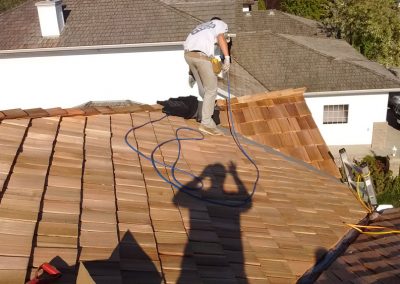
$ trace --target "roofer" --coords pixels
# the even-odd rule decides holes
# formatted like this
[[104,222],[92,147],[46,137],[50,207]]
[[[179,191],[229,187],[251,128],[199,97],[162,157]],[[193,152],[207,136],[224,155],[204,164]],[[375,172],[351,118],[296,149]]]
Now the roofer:
[[214,111],[216,95],[217,95],[217,76],[214,72],[211,60],[214,56],[214,44],[217,43],[224,57],[223,61],[222,70],[224,72],[228,72],[230,65],[230,59],[227,41],[226,42],[225,35],[228,30],[228,25],[219,18],[214,16],[210,21],[199,25],[189,34],[184,44],[185,54],[185,59],[198,85],[200,95],[203,99],[202,114],[201,124],[199,128],[200,131],[213,135],[221,135],[222,133],[217,127],[212,118]]

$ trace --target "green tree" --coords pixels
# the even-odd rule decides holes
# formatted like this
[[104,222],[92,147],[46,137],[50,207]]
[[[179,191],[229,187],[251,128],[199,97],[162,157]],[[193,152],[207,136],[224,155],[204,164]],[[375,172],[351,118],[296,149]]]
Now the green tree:
[[343,38],[370,60],[376,61],[387,66],[400,66],[400,11],[396,4],[396,0],[330,0],[329,5],[328,12],[325,16],[324,22],[327,32],[338,38]]
[[385,157],[372,156],[368,155],[363,158],[361,162],[356,162],[356,164],[367,163],[371,178],[373,182],[374,188],[377,195],[378,204],[391,204],[395,207],[400,207],[400,175],[395,177],[392,176],[392,172],[388,168],[386,161],[387,161]]
[[280,5],[282,10],[288,13],[297,15],[303,17],[318,21],[324,19],[328,9],[330,0],[282,0]]
[[0,13],[2,13],[2,12],[12,8],[18,5],[23,2],[25,2],[28,0],[0,0]]
[[265,10],[267,9],[265,0],[258,0],[258,10]]

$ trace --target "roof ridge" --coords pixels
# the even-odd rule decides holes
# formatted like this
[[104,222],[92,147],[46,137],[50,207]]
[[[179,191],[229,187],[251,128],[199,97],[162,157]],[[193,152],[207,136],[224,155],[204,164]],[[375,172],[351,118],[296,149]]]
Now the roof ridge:
[[162,107],[156,104],[154,105],[140,105],[118,106],[100,106],[63,108],[51,108],[45,109],[41,108],[23,109],[12,109],[0,111],[0,121],[8,119],[33,118],[50,117],[61,116],[59,117],[80,116],[105,115],[121,113],[129,113],[151,111],[160,111]]
[[319,21],[313,20],[303,17],[292,14],[277,10],[280,13],[292,19],[302,23],[311,27],[312,27],[312,24],[316,24],[318,28],[319,23],[320,25],[321,23]]
[[[394,78],[391,78],[379,73],[374,70],[355,63],[354,62],[343,59],[337,59],[334,57],[323,53],[317,50],[303,44],[297,42],[292,39],[288,38],[283,35],[296,36],[298,35],[285,34],[275,33],[271,31],[270,33],[285,39],[297,45],[305,48],[314,52],[315,53],[319,54],[326,58],[332,58],[337,61],[340,60],[344,62],[353,66],[358,66],[356,67],[361,68],[380,77],[382,77],[399,84],[400,86],[400,79],[398,80]],[[378,62],[373,61],[366,58],[367,61],[379,64]],[[308,36],[301,36],[304,37],[312,38],[314,37]],[[352,49],[354,47],[350,45]],[[321,38],[316,37],[320,40]],[[324,40],[326,40],[325,37]],[[332,39],[335,40],[337,39]],[[361,53],[360,54],[363,56]]]

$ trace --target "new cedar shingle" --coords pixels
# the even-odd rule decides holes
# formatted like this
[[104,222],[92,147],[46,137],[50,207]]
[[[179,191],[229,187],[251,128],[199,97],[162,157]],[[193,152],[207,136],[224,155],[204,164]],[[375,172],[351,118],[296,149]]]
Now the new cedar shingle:
[[24,111],[21,109],[11,109],[9,110],[3,110],[2,113],[3,113],[5,117],[4,118],[8,119],[19,118],[23,118],[28,116],[28,114]]
[[[302,96],[303,89],[288,89],[266,93],[258,94],[236,98],[231,104],[233,109],[238,109],[232,112],[237,130],[242,134],[249,138],[277,149],[287,154],[312,164],[318,168],[322,167],[329,173],[335,176],[340,176],[332,159],[328,153],[328,149],[320,133]],[[226,107],[226,102],[220,100],[219,104],[222,109],[221,117],[227,116]],[[222,119],[222,125],[228,127],[228,120]],[[263,102],[268,102],[269,107],[259,106],[266,104]],[[327,162],[320,164],[316,162],[323,160]],[[309,147],[307,150],[303,147]]]
[[[157,111],[133,114],[94,115],[86,118],[78,116],[64,118],[59,126],[54,148],[44,147],[48,152],[54,150],[52,159],[23,160],[49,166],[49,181],[43,201],[42,219],[37,223],[31,219],[32,226],[38,225],[34,254],[29,256],[28,260],[33,258],[35,267],[42,261],[49,261],[57,255],[57,248],[61,248],[65,275],[70,275],[77,260],[76,253],[78,244],[83,247],[80,256],[95,280],[102,268],[104,278],[128,281],[132,278],[158,281],[160,274],[172,281],[191,279],[198,281],[237,281],[243,279],[265,283],[281,277],[294,283],[302,269],[314,262],[313,249],[316,244],[328,247],[335,243],[346,229],[340,222],[345,217],[356,222],[364,214],[346,187],[327,176],[311,170],[278,154],[271,149],[267,152],[259,146],[244,144],[261,169],[261,179],[252,203],[243,208],[226,208],[201,202],[172,189],[155,174],[149,162],[138,156],[127,147],[123,141],[126,131],[132,127],[163,115]],[[221,180],[226,193],[221,192],[219,186],[210,188],[201,196],[211,198],[238,198],[247,196],[255,177],[254,170],[240,153],[229,136],[219,137],[206,136],[206,140],[196,142],[182,141],[182,154],[184,158],[178,165],[198,175],[202,173],[212,179]],[[157,143],[174,136],[174,129],[180,126],[198,127],[196,123],[175,117],[168,118],[143,128],[130,135],[129,140],[148,154]],[[168,145],[157,154],[158,159],[173,161],[177,150]],[[236,164],[236,173],[247,192],[240,192],[236,179],[232,177],[231,160]],[[299,233],[299,225],[313,230],[313,234]],[[51,120],[54,138],[57,130],[58,120]],[[29,174],[40,176],[47,172],[34,170]],[[32,140],[40,132],[34,129],[27,129],[36,135],[27,137]],[[331,188],[329,196],[323,194],[325,187]],[[271,269],[271,256],[278,265]],[[62,188],[51,184],[57,181],[62,182]],[[34,121],[30,128],[44,125]],[[338,233],[326,238],[328,230]],[[311,197],[320,200],[318,204],[309,201]],[[160,168],[161,172],[171,175],[171,171]],[[27,230],[26,236],[32,238],[33,232]],[[274,134],[277,141],[281,141],[279,134]],[[209,186],[213,183],[207,179],[204,183]],[[184,177],[185,184],[193,178]],[[12,192],[7,188],[4,197]],[[325,208],[323,212],[317,212],[319,207]],[[120,239],[113,238],[118,231]],[[46,143],[53,143],[51,139],[45,139]],[[35,151],[30,151],[29,155],[35,156]]]

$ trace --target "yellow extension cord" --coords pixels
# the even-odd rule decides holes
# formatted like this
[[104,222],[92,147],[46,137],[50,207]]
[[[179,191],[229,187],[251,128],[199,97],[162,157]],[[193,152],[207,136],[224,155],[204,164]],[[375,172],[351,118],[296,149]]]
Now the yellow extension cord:
[[[362,225],[350,224],[346,223],[346,225],[354,229],[363,234],[370,235],[378,235],[395,234],[399,234],[400,230],[393,230],[389,228],[380,226],[368,226]],[[367,211],[370,214],[374,211],[362,200],[359,189],[359,184],[361,180],[361,177],[364,178],[368,177],[370,174],[369,172],[368,174],[364,176],[358,175],[357,180],[356,188],[357,194],[357,198],[358,200]],[[362,228],[367,229],[378,229],[383,231],[372,231],[374,232],[368,231],[363,231]]]

